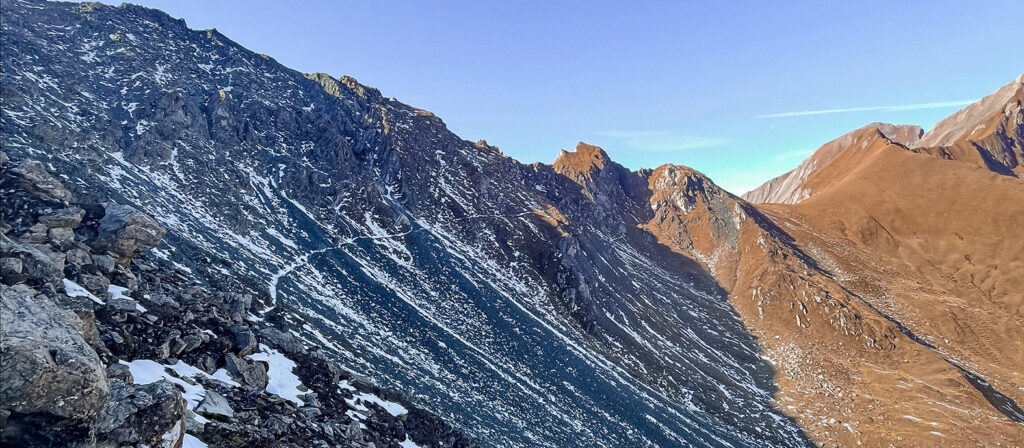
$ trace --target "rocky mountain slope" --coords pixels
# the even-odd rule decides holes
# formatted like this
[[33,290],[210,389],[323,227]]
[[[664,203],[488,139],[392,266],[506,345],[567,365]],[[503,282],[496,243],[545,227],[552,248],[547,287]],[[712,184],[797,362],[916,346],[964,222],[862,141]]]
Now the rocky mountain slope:
[[[753,206],[688,167],[670,165],[629,172],[596,146],[582,144],[547,164],[522,165],[486,143],[462,141],[431,113],[401,103],[347,77],[298,73],[236,44],[214,30],[196,31],[159,11],[139,7],[4,0],[2,14],[3,279],[3,358],[25,360],[2,372],[2,443],[11,445],[290,446],[797,446],[859,443],[913,445],[1013,444],[1021,439],[1019,322],[1020,240],[1013,205],[1020,192],[1019,178],[958,159],[912,150],[921,128],[874,124],[838,140],[809,169],[765,196],[811,198],[793,206]],[[923,183],[950,175],[992,199],[955,212],[976,221],[932,224],[920,210],[945,198],[916,183],[892,195],[867,190],[874,176],[924,166]],[[1019,104],[1001,117],[985,148],[1019,148]],[[851,204],[843,213],[830,213],[833,203]]]
[[[822,415],[850,414],[862,421],[849,431],[837,427],[815,430],[810,418],[798,418],[802,427],[848,444],[856,441],[882,443],[900,439],[922,444],[987,446],[1020,444],[1024,414],[1017,403],[1024,397],[1020,374],[1022,348],[1020,344],[1024,263],[1023,254],[1024,183],[1010,167],[1021,145],[1024,122],[1020,114],[1023,85],[1020,77],[998,91],[942,121],[916,142],[898,141],[881,132],[855,131],[855,143],[822,157],[825,147],[806,161],[825,160],[796,185],[801,197],[770,197],[772,185],[788,184],[790,178],[778,178],[745,197],[781,203],[758,206],[794,240],[841,289],[836,295],[858,301],[871,308],[858,314],[880,316],[896,329],[890,349],[875,353],[850,349],[847,341],[831,347],[794,341],[789,348],[817,364],[838,366],[828,377],[830,386],[844,391],[832,404],[820,397],[830,395],[807,387],[796,367],[780,367],[782,392],[797,402],[814,403]],[[828,339],[833,331],[813,331]]]
[[[772,370],[715,281],[696,262],[668,251],[636,224],[650,215],[642,174],[630,173],[589,147],[578,150],[582,163],[522,165],[489,146],[462,141],[430,113],[391,100],[352,79],[300,74],[238,46],[215,31],[196,31],[158,11],[131,6],[6,1],[3,10],[3,146],[13,168],[36,160],[72,192],[77,205],[114,203],[133,207],[151,217],[167,233],[146,259],[208,293],[251,294],[253,307],[241,316],[246,325],[278,329],[375,384],[403,391],[404,399],[437,415],[487,446],[801,445],[808,443],[801,430],[772,404]],[[210,375],[228,366],[228,356],[206,358],[159,352],[117,355],[116,362],[170,365],[179,360]],[[192,425],[190,434],[216,446],[217,424]],[[102,281],[92,285],[71,273],[70,280],[103,299]],[[144,292],[114,281],[148,309]],[[347,408],[317,408],[344,423]],[[12,226],[11,241],[26,242],[31,232]],[[256,343],[289,355],[254,331]],[[241,362],[260,362],[250,353],[238,352]],[[79,418],[83,434],[96,423]],[[254,384],[234,375],[245,391]],[[11,410],[14,421],[31,413]]]

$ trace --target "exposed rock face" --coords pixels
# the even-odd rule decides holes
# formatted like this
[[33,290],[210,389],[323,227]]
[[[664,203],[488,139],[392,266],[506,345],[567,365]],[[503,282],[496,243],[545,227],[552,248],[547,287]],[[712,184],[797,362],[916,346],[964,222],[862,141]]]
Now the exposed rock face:
[[[316,401],[344,394],[305,364],[315,362],[309,348],[378,384],[415,393],[417,406],[435,413],[459,433],[478,437],[491,446],[671,445],[683,442],[710,445],[803,445],[810,442],[771,404],[771,369],[728,304],[725,293],[697,262],[663,248],[641,225],[651,217],[647,171],[634,173],[608,160],[599,148],[580,145],[581,163],[524,166],[487,144],[467,142],[448,131],[438,116],[387,98],[349,77],[297,73],[214,32],[193,31],[163,13],[143,8],[8,1],[3,11],[3,60],[5,83],[2,144],[13,164],[37,159],[58,174],[85,214],[72,233],[29,228],[39,220],[27,214],[11,235],[65,255],[64,276],[94,294],[104,287],[124,287],[130,300],[96,295],[108,304],[94,310],[105,362],[146,360],[169,366],[178,361],[241,384],[228,390],[202,383],[228,399],[235,419],[192,426],[190,433],[213,445],[339,442],[350,432],[382,446],[396,441],[403,414],[363,411],[337,397],[310,426],[291,399],[258,404],[257,386],[278,387],[273,359],[261,344],[298,364],[293,370],[305,381],[317,380]],[[168,231],[155,249],[158,230],[111,204],[134,207]],[[61,32],[39,34],[29,23],[44,23]],[[289,389],[278,396],[300,397],[308,392]]]
[[[350,378],[320,352],[310,352],[289,334],[270,327],[256,328],[246,321],[252,302],[250,294],[222,292],[211,297],[195,286],[183,286],[171,267],[143,260],[140,267],[132,260],[161,243],[165,231],[150,217],[130,207],[78,202],[73,195],[65,197],[72,206],[55,210],[48,208],[54,201],[28,184],[11,183],[3,204],[3,216],[21,216],[2,235],[3,284],[0,306],[0,352],[4,367],[0,372],[0,442],[6,446],[77,446],[89,443],[117,446],[181,447],[186,437],[197,434],[219,446],[308,446],[311,439],[315,446],[385,445],[405,440],[404,422],[421,428],[415,439],[425,444],[472,447],[476,445],[429,412],[419,410],[396,392],[362,384],[359,394],[382,395],[418,412],[416,417],[394,416],[379,408],[379,413],[350,414],[366,406],[348,403],[357,389],[339,389],[339,383]],[[310,383],[302,409],[270,392],[282,393],[279,379],[271,385],[266,362],[249,359],[256,349],[271,350],[265,344],[282,349],[299,362],[288,360],[297,381]],[[66,238],[27,243],[37,226],[68,230]],[[61,182],[43,170],[37,177],[51,179],[54,191],[67,191]],[[214,328],[226,337],[214,338],[210,330],[200,331],[197,325]],[[361,422],[368,428],[354,432],[343,430]],[[321,410],[320,398],[333,404],[329,410]],[[103,214],[84,219],[86,209]],[[436,422],[430,427],[417,423],[423,420]],[[204,373],[181,359],[203,367]],[[196,414],[216,420],[208,423]],[[240,383],[231,383],[232,374]]]
[[265,388],[268,381],[266,363],[247,360],[233,353],[228,353],[225,357],[225,367],[231,376],[238,381],[258,389]]
[[[84,428],[96,416],[108,393],[108,385],[104,366],[95,352],[82,338],[83,325],[75,314],[61,308],[47,296],[23,284],[3,286],[0,313],[0,356],[3,360],[4,368],[0,370],[0,400],[2,404],[4,440],[31,445],[73,435],[86,433]],[[40,433],[38,425],[46,425],[47,433]]]
[[56,179],[48,173],[40,161],[30,160],[10,168],[5,177],[9,180],[13,187],[24,191],[45,201],[60,204],[66,204],[71,198],[71,193]]
[[0,237],[0,247],[4,252],[4,258],[7,268],[4,274],[4,283],[10,285],[27,281],[33,286],[52,285],[58,283],[62,277],[63,263],[52,258],[38,248],[30,244],[24,244],[13,241],[5,235]]
[[212,418],[230,420],[234,415],[234,411],[230,406],[226,398],[213,391],[208,391],[202,402],[196,408],[196,413]]

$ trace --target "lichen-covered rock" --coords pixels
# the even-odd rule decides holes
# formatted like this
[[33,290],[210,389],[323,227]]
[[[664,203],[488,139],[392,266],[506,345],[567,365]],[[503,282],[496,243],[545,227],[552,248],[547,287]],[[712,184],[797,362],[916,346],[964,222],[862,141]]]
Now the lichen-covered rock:
[[99,441],[112,443],[122,446],[126,445],[135,446],[141,444],[153,447],[177,448],[181,446],[181,441],[184,435],[186,409],[184,400],[174,385],[166,381],[159,381],[144,385],[129,384],[122,379],[113,379],[110,383],[110,395],[98,415],[93,427]]
[[48,172],[45,166],[40,161],[28,160],[6,171],[5,180],[9,180],[12,184],[44,201],[59,204],[67,204],[72,198],[72,194],[61,182]]
[[[41,440],[51,440],[63,430],[67,436],[79,432],[98,412],[108,393],[108,385],[104,367],[96,353],[82,338],[81,322],[75,314],[60,308],[49,298],[22,284],[9,287],[3,285],[0,303],[0,356],[3,360],[3,367],[0,371],[0,409],[9,414],[2,428],[5,441],[30,445]],[[47,426],[39,426],[40,421],[48,422]]]
[[15,261],[8,261],[10,268],[10,284],[23,281],[32,286],[37,286],[48,283],[55,284],[60,281],[63,276],[63,263],[58,264],[53,257],[33,245],[17,243],[6,236],[0,236],[0,250],[5,258],[11,258],[19,261],[21,268],[15,271]]

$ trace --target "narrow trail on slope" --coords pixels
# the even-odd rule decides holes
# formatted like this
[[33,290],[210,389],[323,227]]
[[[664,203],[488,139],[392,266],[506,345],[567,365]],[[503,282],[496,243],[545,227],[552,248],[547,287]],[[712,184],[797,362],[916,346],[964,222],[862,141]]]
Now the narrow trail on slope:
[[[296,269],[308,263],[310,257],[330,251],[343,249],[346,246],[354,243],[360,240],[371,240],[396,238],[408,235],[416,231],[429,230],[439,225],[435,224],[429,227],[425,226],[418,229],[411,229],[407,231],[395,234],[373,235],[366,235],[349,238],[337,246],[318,249],[297,258],[295,262],[288,264],[271,276],[268,287],[271,298],[270,305],[259,312],[261,315],[269,312],[276,308],[278,291],[277,286],[281,278],[286,276]],[[534,211],[528,211],[510,215],[502,215],[498,214],[488,215],[473,215],[455,219],[452,222],[483,218],[515,218],[529,215],[534,213]]]
[[[271,296],[270,303],[267,307],[260,311],[261,316],[276,308],[278,291],[277,286],[281,278],[286,276],[296,269],[308,263],[310,257],[333,250],[339,250],[350,244],[362,239],[387,239],[405,236],[417,230],[431,230],[439,224],[433,224],[419,229],[411,229],[405,232],[395,234],[373,235],[367,235],[350,238],[337,246],[318,249],[310,252],[298,258],[293,263],[286,265],[271,276],[268,286],[268,290]],[[309,213],[307,209],[278,188],[279,194],[307,217],[321,228],[326,228],[326,226]],[[490,215],[472,215],[454,219],[450,222],[457,222],[471,219],[492,217],[509,219],[529,215],[537,211],[526,211],[517,214],[509,215],[494,214]],[[390,188],[384,198],[387,203],[404,210],[403,206],[394,200]],[[271,178],[271,184],[277,187],[277,179]],[[411,217],[411,213],[405,212],[406,217]],[[381,177],[378,170],[377,175]]]
[[271,302],[267,308],[261,310],[260,314],[265,314],[276,308],[278,291],[277,286],[281,278],[286,276],[293,271],[309,262],[310,257],[333,250],[339,250],[350,244],[362,239],[369,239],[367,240],[396,238],[410,234],[414,230],[410,230],[402,233],[381,235],[352,237],[337,246],[318,249],[310,252],[296,259],[296,261],[285,266],[272,276],[268,286],[269,292],[271,296]]

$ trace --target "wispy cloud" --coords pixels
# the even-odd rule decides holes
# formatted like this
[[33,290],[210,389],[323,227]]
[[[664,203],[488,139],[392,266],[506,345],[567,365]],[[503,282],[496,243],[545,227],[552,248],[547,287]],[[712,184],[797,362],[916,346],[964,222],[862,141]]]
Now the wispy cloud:
[[664,152],[713,147],[725,145],[729,140],[721,138],[695,136],[682,134],[671,131],[655,130],[608,130],[595,132],[598,136],[607,137],[618,140],[618,143],[629,148],[643,151]]
[[877,106],[829,109],[804,111],[785,112],[761,115],[756,116],[757,119],[792,117],[855,112],[874,111],[899,111],[929,109],[963,106],[973,103],[976,100],[965,100],[961,101],[950,101],[888,106]]
[[795,159],[801,159],[807,157],[815,151],[812,149],[804,149],[802,150],[797,150],[780,153],[773,156],[772,159],[774,161],[785,161]]

